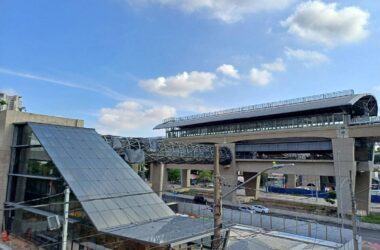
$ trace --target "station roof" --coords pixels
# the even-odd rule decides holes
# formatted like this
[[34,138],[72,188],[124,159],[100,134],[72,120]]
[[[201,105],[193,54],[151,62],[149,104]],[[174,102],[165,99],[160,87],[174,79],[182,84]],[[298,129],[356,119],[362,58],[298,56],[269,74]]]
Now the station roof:
[[372,95],[364,93],[365,94],[355,94],[353,90],[342,91],[293,99],[269,103],[255,105],[219,111],[183,117],[165,119],[162,123],[154,127],[154,129],[161,129],[168,128],[192,126],[200,124],[214,123],[219,122],[236,120],[278,115],[283,114],[315,110],[319,110],[338,107],[353,107],[363,98],[374,100],[375,103],[370,115],[377,115],[377,105],[376,100]]
[[[212,224],[202,223],[198,220],[185,217],[179,220],[174,213],[125,161],[110,147],[94,129],[32,123],[27,123],[45,150],[80,203],[97,230],[105,232],[111,232],[115,235],[155,245],[170,242],[178,238],[182,239],[209,232],[213,228]],[[174,224],[187,226],[182,232],[178,232]],[[148,236],[153,234],[153,238]]]

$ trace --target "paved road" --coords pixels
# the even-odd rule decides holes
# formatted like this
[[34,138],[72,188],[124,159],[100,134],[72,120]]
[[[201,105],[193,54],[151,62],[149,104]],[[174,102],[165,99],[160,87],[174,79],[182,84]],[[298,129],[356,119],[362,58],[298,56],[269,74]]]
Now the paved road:
[[[363,241],[366,241],[376,243],[380,243],[380,235],[379,230],[373,230],[369,229],[359,228],[359,233],[362,237]],[[163,198],[166,199],[164,200],[182,202],[193,203],[192,197],[191,196],[183,195],[175,195],[166,193]],[[297,217],[282,213],[271,213],[272,216],[280,218],[293,219],[297,219],[295,218]],[[324,225],[339,227],[341,227],[341,225],[336,223],[330,222],[326,222],[318,221],[319,224]],[[238,205],[224,204],[223,207],[225,208],[234,209],[238,209]],[[296,218],[301,219],[309,220],[311,219],[299,217]],[[351,227],[349,226],[344,226],[344,228],[348,228],[351,229]],[[209,202],[212,203],[212,199],[208,199]]]

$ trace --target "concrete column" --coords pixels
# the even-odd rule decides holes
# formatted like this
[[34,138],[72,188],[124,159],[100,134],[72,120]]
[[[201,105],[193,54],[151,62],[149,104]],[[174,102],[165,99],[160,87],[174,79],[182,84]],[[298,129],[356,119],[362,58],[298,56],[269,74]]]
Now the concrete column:
[[[254,196],[254,199],[258,199],[259,197],[260,190],[260,185],[261,175],[256,178],[245,184],[245,195],[248,196]],[[244,180],[245,181],[257,174],[258,173],[250,172],[243,172]]]
[[303,175],[302,180],[302,186],[307,186],[309,184],[314,184],[316,188],[321,186],[320,181],[320,176],[310,175]]
[[332,139],[333,152],[334,164],[334,169],[336,180],[337,205],[338,209],[338,213],[343,215],[347,214],[351,214],[351,202],[350,188],[349,177],[350,171],[352,171],[353,187],[355,184],[356,168],[356,164],[354,152],[355,140],[352,138],[340,138],[336,139]]
[[370,212],[371,196],[371,187],[372,183],[371,172],[367,171],[365,172],[357,172],[356,175],[355,190],[355,194],[357,205],[357,210],[358,214],[365,215],[366,215]]
[[[235,154],[235,144],[233,143],[224,143],[219,145],[221,146],[219,147],[226,147],[230,148],[232,155],[232,160],[231,164],[226,166],[220,165],[220,172],[222,179],[222,195],[235,188],[236,188],[237,184],[237,170]],[[231,202],[236,202],[236,190],[222,200],[227,200]]]
[[296,184],[297,176],[293,174],[288,174],[287,177],[287,182],[286,184],[287,188],[296,188]]
[[150,167],[150,179],[152,184],[152,188],[154,192],[156,192],[161,198],[162,196],[162,191],[163,193],[166,189],[167,185],[167,170],[164,163],[152,163]]
[[181,186],[185,188],[191,187],[189,186],[191,185],[190,180],[191,174],[190,169],[182,169],[181,172]]

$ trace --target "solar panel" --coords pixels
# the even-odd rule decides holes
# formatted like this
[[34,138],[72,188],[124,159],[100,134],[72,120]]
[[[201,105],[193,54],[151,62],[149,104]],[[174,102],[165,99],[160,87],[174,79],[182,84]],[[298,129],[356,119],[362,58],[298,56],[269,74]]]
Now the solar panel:
[[101,137],[94,129],[41,124],[33,123],[29,123],[29,125],[44,148],[79,201],[97,229],[101,229],[139,223],[167,217],[175,215],[171,210],[133,170]]

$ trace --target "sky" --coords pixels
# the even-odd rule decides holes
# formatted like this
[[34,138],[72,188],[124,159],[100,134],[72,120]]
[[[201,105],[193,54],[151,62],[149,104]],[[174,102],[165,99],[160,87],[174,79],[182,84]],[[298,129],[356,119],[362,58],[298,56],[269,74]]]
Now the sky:
[[83,119],[86,127],[94,127],[99,133],[127,136],[149,136],[164,135],[164,131],[153,130],[164,118],[182,116],[350,89],[358,93],[368,92],[380,99],[380,2],[371,0],[351,1],[242,0],[34,0],[0,0],[0,91],[21,96],[27,112]]

